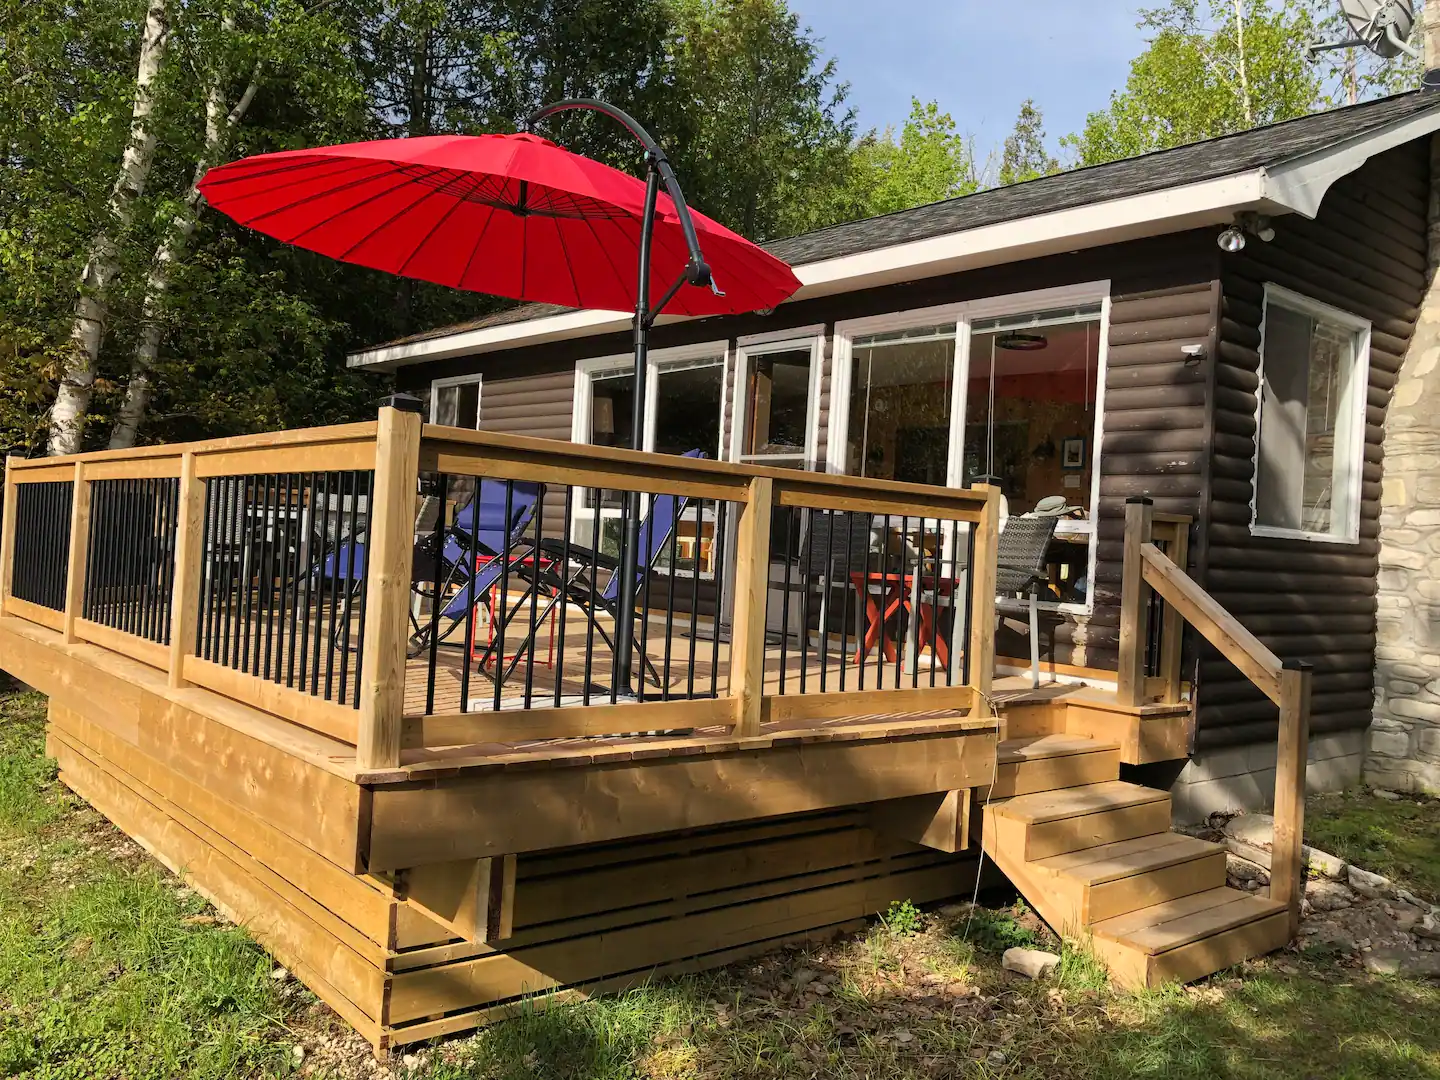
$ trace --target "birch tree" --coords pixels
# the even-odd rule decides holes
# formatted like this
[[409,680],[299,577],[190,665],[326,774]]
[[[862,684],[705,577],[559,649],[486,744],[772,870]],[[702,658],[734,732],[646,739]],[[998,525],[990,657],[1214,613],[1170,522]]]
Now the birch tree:
[[[140,335],[136,345],[123,401],[116,415],[109,444],[111,450],[133,446],[151,394],[151,376],[164,336],[163,308],[174,265],[182,258],[195,230],[203,200],[199,186],[210,168],[222,161],[231,131],[243,120],[258,91],[263,61],[257,62],[252,76],[234,106],[227,108],[225,89],[227,64],[220,58],[212,67],[205,98],[205,136],[192,179],[155,252],[147,278],[142,306]],[[234,15],[222,17],[222,32],[227,38],[235,35]]]
[[108,316],[108,293],[120,265],[117,237],[130,228],[136,203],[144,193],[155,156],[157,141],[154,128],[155,88],[168,50],[170,35],[168,0],[150,0],[141,36],[129,141],[122,155],[108,207],[108,221],[94,237],[79,283],[70,335],[70,346],[50,418],[49,453],[56,454],[76,453],[82,448],[86,415],[89,408]]

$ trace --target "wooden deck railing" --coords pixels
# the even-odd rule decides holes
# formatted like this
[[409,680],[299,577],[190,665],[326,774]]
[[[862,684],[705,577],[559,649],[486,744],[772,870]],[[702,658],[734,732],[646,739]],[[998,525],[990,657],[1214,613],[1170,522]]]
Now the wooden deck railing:
[[[391,405],[374,422],[193,444],[7,462],[0,546],[0,613],[48,627],[69,642],[95,644],[165,672],[169,687],[199,686],[353,745],[361,768],[394,768],[405,750],[640,732],[730,731],[735,738],[842,717],[963,709],[986,715],[993,658],[997,495],[985,489],[958,490],[751,466],[424,425],[417,413]],[[637,492],[648,521],[635,593],[635,679],[614,678],[618,530],[615,492]],[[496,550],[481,550],[485,530],[463,516],[472,503],[486,513],[482,490],[510,525]]]
[[1182,555],[1173,560],[1156,544],[1159,531],[1149,499],[1130,499],[1126,507],[1118,694],[1122,704],[1137,706],[1151,699],[1146,674],[1146,657],[1152,593],[1163,602],[1164,635],[1159,646],[1163,664],[1179,663],[1182,623],[1191,626],[1272,701],[1279,709],[1270,896],[1288,904],[1292,936],[1298,929],[1303,882],[1303,831],[1312,671],[1308,662],[1281,659],[1187,575]]

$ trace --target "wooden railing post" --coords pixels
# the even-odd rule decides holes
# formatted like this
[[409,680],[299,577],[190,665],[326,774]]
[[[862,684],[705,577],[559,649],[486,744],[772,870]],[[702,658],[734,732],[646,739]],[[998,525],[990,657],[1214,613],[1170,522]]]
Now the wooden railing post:
[[190,685],[184,678],[184,660],[193,653],[199,619],[204,538],[205,482],[196,476],[196,457],[192,451],[182,455],[178,494],[178,515],[174,556],[175,568],[173,584],[171,634],[168,685],[176,689]]
[[16,529],[17,523],[18,486],[15,482],[13,464],[19,458],[7,456],[3,496],[3,508],[0,512],[0,617],[5,614],[12,587]]
[[1304,877],[1303,840],[1309,722],[1313,671],[1309,663],[1286,660],[1280,675],[1280,701],[1270,893],[1270,899],[1283,901],[1288,907],[1290,935],[1298,933]]
[[[1182,615],[1173,605],[1167,604],[1163,608],[1160,642],[1160,657],[1158,673],[1164,685],[1163,700],[1165,704],[1178,704],[1181,699],[1184,620]],[[1175,537],[1167,555],[1182,573],[1188,569],[1188,525],[1177,522],[1174,527]]]
[[400,763],[406,665],[407,630],[414,537],[415,490],[418,478],[423,406],[417,398],[395,394],[379,411],[373,494],[368,517],[368,571],[365,597],[366,609],[356,762],[361,769],[394,768]]
[[1125,513],[1117,685],[1117,700],[1120,705],[1133,707],[1143,703],[1145,680],[1145,655],[1149,616],[1148,589],[1144,580],[1141,546],[1152,541],[1153,525],[1153,505],[1149,497],[1127,498]]
[[770,477],[755,477],[749,481],[747,501],[740,511],[737,532],[732,638],[730,658],[730,696],[735,699],[736,735],[759,735],[762,716],[765,651],[765,625],[769,572],[773,482]]
[[1000,489],[991,485],[975,485],[973,489],[986,494],[986,503],[975,529],[973,564],[970,568],[972,608],[968,652],[969,682],[976,692],[972,715],[980,717],[993,715],[988,696],[992,689],[995,660],[997,559],[998,552]]
[[76,624],[82,613],[86,586],[87,555],[90,531],[90,483],[86,477],[84,461],[76,461],[74,468],[64,619],[63,639],[68,644],[79,643]]

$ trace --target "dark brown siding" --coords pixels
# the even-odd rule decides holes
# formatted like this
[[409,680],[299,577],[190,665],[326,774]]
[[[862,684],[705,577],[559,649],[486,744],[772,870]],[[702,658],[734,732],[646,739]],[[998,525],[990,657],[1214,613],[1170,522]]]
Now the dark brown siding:
[[[1367,727],[1372,710],[1383,420],[1385,409],[1413,328],[1424,286],[1427,165],[1419,143],[1380,156],[1330,190],[1315,221],[1292,217],[1275,220],[1276,238],[1269,245],[1252,240],[1242,254],[1222,257],[1223,315],[1215,374],[1210,523],[1203,578],[1210,592],[1283,659],[1309,660],[1315,667],[1312,730],[1322,732]],[[1252,537],[1249,533],[1263,285],[1268,281],[1371,320],[1373,326],[1359,544],[1351,545]],[[1198,744],[1202,747],[1268,741],[1275,736],[1275,710],[1231,666],[1209,653],[1202,654]]]
[[482,383],[480,426],[484,429],[507,433],[570,440],[572,431],[572,410],[575,376],[572,369],[508,378],[485,378]]

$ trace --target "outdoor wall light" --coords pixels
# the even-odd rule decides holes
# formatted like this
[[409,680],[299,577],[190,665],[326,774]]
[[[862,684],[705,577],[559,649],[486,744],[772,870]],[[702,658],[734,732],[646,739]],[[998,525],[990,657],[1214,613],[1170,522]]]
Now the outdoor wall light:
[[1238,226],[1232,224],[1217,236],[1217,243],[1222,251],[1233,254],[1242,251],[1245,247],[1247,242],[1244,234]]

